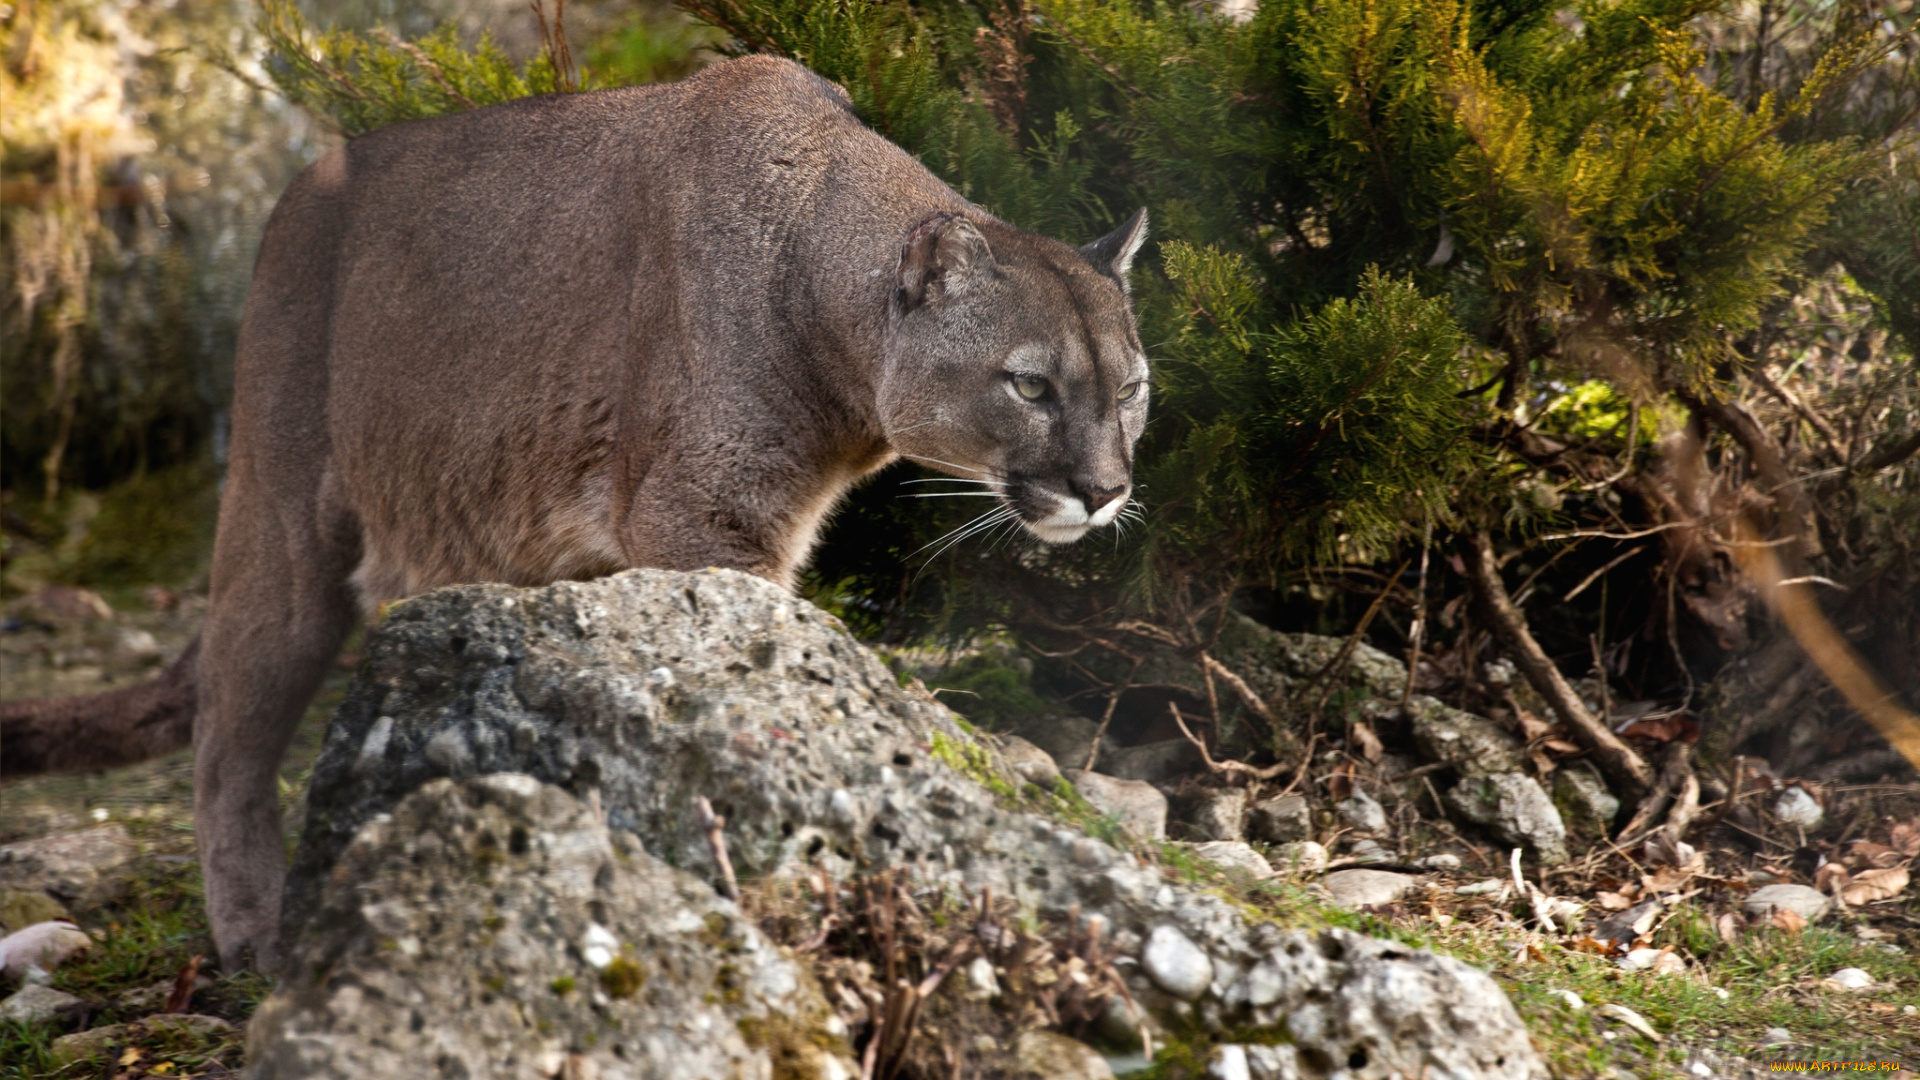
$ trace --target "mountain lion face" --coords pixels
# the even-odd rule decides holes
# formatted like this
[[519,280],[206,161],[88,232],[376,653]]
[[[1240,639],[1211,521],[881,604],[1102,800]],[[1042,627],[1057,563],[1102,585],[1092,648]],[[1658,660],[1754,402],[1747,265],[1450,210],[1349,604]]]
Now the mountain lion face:
[[1130,498],[1132,452],[1147,417],[1149,371],[1126,294],[1126,272],[1146,233],[1144,210],[1107,237],[1078,249],[989,222],[976,223],[955,214],[938,214],[917,226],[902,250],[879,400],[889,442],[902,456],[979,485],[1002,503],[997,520],[1014,519],[1045,543],[1069,543],[1115,520]]

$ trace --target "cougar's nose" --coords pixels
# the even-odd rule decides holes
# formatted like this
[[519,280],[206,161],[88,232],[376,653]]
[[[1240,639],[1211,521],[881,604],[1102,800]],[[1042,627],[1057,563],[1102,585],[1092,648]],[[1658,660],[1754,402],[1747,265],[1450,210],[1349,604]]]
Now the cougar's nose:
[[1088,478],[1077,478],[1069,483],[1072,493],[1083,501],[1089,515],[1095,513],[1122,495],[1126,490],[1125,483],[1109,486],[1100,485]]

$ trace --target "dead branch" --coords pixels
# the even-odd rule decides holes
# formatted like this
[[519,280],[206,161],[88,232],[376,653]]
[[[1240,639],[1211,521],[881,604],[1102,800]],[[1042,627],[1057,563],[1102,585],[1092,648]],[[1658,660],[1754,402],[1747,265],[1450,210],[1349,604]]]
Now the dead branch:
[[1522,612],[1512,602],[1499,575],[1490,536],[1480,531],[1468,535],[1462,549],[1469,580],[1487,623],[1493,627],[1534,688],[1565,721],[1577,739],[1591,751],[1597,764],[1630,798],[1641,799],[1654,785],[1654,774],[1643,758],[1589,711],[1531,633]]
[[1856,474],[1871,473],[1897,465],[1920,453],[1920,429],[1915,431],[1868,454],[1851,467]]
[[1143,663],[1143,659],[1135,658],[1126,676],[1111,688],[1103,714],[1090,746],[1084,770],[1091,773],[1096,763],[1101,745],[1107,732],[1121,696],[1128,689]]
[[1807,405],[1790,390],[1776,383],[1767,373],[1763,365],[1755,364],[1746,372],[1753,382],[1782,402],[1817,431],[1835,458],[1843,462],[1849,457],[1843,446],[1843,440],[1827,420]]
[[1169,700],[1168,708],[1184,737],[1197,749],[1209,771],[1216,773],[1227,773],[1245,775],[1255,780],[1265,780],[1275,778],[1287,769],[1282,762],[1263,768],[1257,767],[1235,760],[1217,762],[1212,759],[1205,743],[1190,731],[1176,705]]
[[1270,708],[1242,678],[1204,650],[1199,656],[1203,669],[1225,681],[1247,709],[1260,717],[1271,726],[1276,721]]

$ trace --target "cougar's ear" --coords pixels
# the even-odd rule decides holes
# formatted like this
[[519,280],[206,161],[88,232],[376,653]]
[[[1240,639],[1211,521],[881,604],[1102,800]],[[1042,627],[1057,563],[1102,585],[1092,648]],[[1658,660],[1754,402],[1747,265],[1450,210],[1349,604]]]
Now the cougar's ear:
[[1125,222],[1111,233],[1078,249],[1096,270],[1113,278],[1126,290],[1128,273],[1134,258],[1145,241],[1147,234],[1148,214],[1146,208],[1141,207]]
[[962,295],[973,282],[992,270],[992,254],[985,238],[969,221],[955,214],[943,213],[922,222],[909,236],[903,250],[897,276],[897,305],[902,314],[928,303],[941,302]]

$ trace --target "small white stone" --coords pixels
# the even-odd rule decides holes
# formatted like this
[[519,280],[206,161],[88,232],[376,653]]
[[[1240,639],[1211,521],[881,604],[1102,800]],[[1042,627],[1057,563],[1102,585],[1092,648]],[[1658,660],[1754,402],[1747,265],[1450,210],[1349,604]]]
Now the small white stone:
[[1713,992],[1718,999],[1723,1001],[1730,1000],[1732,995],[1727,989],[1720,987],[1712,987]]
[[620,946],[618,939],[606,928],[597,923],[590,923],[582,943],[582,954],[584,959],[597,970],[606,968],[618,953]]
[[1210,1080],[1251,1080],[1251,1073],[1245,1048],[1237,1043],[1217,1046],[1207,1064],[1206,1077]]
[[1713,1070],[1703,1062],[1699,1061],[1694,1061],[1687,1067],[1687,1071],[1694,1076],[1704,1079],[1713,1076]]
[[1383,832],[1387,826],[1385,811],[1381,805],[1363,791],[1356,789],[1351,796],[1338,804],[1337,811],[1343,821],[1357,831],[1369,833]]
[[1805,829],[1813,829],[1823,820],[1823,812],[1817,801],[1801,787],[1795,786],[1786,789],[1775,803],[1773,810],[1774,816],[1782,822]]
[[1460,858],[1450,853],[1440,853],[1420,859],[1419,865],[1426,869],[1438,871],[1449,871],[1458,870],[1462,865]]
[[1324,846],[1314,841],[1296,841],[1280,844],[1274,849],[1269,861],[1275,870],[1283,873],[1316,874],[1324,871],[1329,861],[1329,856]]
[[1789,1045],[1793,1042],[1793,1038],[1789,1030],[1781,1027],[1768,1028],[1764,1033],[1758,1046],[1763,1047],[1768,1047]]
[[92,819],[96,822],[105,822],[110,818],[111,814],[110,810],[105,807],[96,807],[91,812]]
[[1176,997],[1189,1001],[1195,1000],[1205,993],[1212,982],[1213,968],[1211,959],[1185,935],[1172,926],[1161,925],[1151,933],[1142,954],[1142,965],[1149,977],[1160,987]]
[[1553,998],[1570,1011],[1581,1011],[1586,1007],[1582,998],[1575,992],[1565,989],[1553,989],[1548,991],[1548,996]]
[[1868,972],[1858,968],[1851,967],[1836,970],[1825,981],[1843,990],[1854,991],[1872,987],[1876,981]]
[[988,1000],[999,996],[1001,992],[991,961],[986,956],[976,956],[966,969],[969,989],[966,995],[970,1000]]

